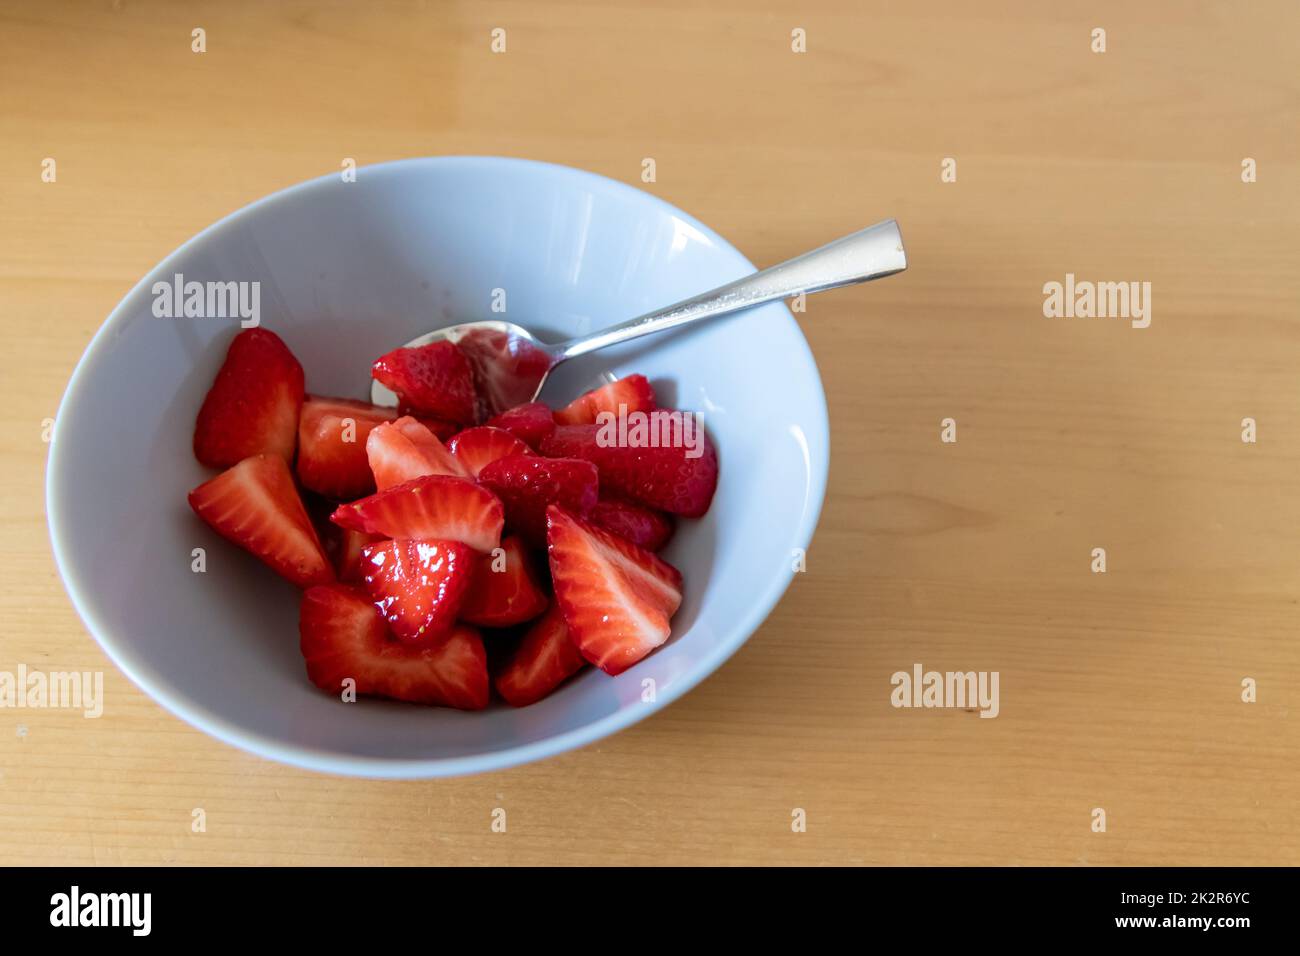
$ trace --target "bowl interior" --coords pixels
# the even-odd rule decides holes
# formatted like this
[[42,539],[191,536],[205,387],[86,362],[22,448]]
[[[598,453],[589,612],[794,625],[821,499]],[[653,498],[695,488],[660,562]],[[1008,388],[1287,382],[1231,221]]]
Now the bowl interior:
[[[239,319],[154,317],[153,284],[175,280],[259,282],[261,324],[279,334],[302,362],[309,392],[366,399],[370,359],[431,329],[474,318],[507,318],[553,342],[611,324],[753,271],[745,257],[701,224],[648,194],[589,173],[527,161],[481,158],[409,160],[362,169],[354,183],[332,175],[273,195],[216,224],[177,250],[129,293],[97,335],[73,377],[57,419],[48,477],[48,506],[54,550],[72,599],[95,638],[134,681],[172,712],[222,739],[275,759],[332,772],[388,776],[426,776],[477,771],[535,759],[616,731],[679,696],[718,666],[761,623],[791,579],[793,549],[807,546],[822,502],[828,458],[825,400],[813,358],[789,311],[780,303],[584,357],[559,369],[542,396],[554,405],[614,375],[645,372],[665,404],[699,411],[719,451],[721,479],[712,509],[702,521],[684,521],[665,555],[685,576],[685,596],[670,643],[616,679],[589,670],[536,706],[471,714],[377,701],[342,704],[308,684],[297,648],[297,590],[210,531],[188,510],[186,492],[211,475],[190,452],[194,418]],[[205,549],[206,571],[194,571],[196,548]]]

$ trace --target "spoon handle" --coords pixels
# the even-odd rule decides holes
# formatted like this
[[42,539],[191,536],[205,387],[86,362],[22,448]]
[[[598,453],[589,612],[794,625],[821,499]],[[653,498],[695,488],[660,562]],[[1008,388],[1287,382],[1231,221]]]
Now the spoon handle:
[[803,293],[813,293],[892,275],[906,269],[906,255],[897,222],[891,219],[841,238],[812,251],[712,290],[614,326],[571,340],[556,347],[559,359],[563,360],[643,336]]

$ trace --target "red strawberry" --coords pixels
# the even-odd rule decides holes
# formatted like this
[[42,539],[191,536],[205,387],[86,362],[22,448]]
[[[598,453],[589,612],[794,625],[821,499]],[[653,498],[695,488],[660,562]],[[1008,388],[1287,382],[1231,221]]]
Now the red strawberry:
[[717,485],[718,467],[716,450],[701,427],[697,432],[699,457],[690,457],[692,450],[685,441],[663,447],[635,447],[618,444],[612,428],[605,432],[600,425],[559,426],[542,444],[542,454],[553,457],[585,459],[594,463],[599,467],[602,486],[606,491],[613,491],[660,510],[686,517],[699,517],[707,511]]
[[570,636],[561,609],[555,604],[542,618],[529,629],[506,664],[497,674],[494,683],[501,696],[513,706],[522,707],[544,698],[571,676],[586,666],[587,662]]
[[281,575],[302,588],[334,581],[334,574],[296,488],[287,464],[280,455],[267,453],[248,458],[191,491],[187,499],[194,511],[219,534],[253,554]]
[[330,524],[337,533],[337,544],[334,558],[338,579],[343,582],[359,584],[363,582],[363,571],[361,563],[362,551],[367,545],[383,540],[380,536],[343,528]]
[[368,437],[365,449],[376,487],[380,490],[426,475],[448,475],[466,478],[470,476],[465,468],[427,427],[412,417],[407,416],[375,428]]
[[470,331],[458,340],[457,345],[470,363],[473,373],[481,420],[532,398],[539,384],[553,363],[550,354],[526,341],[497,330],[478,328]]
[[287,462],[292,460],[299,415],[304,393],[304,376],[301,366],[281,339],[274,333],[262,328],[252,328],[240,332],[234,337],[222,366],[198,413],[193,442],[194,455],[202,464],[216,468],[228,468],[249,457],[263,453],[276,454]]
[[495,427],[481,426],[460,432],[450,440],[447,447],[470,475],[477,478],[483,467],[495,460],[512,455],[530,455],[535,453],[532,448],[509,432]]
[[443,705],[469,710],[484,709],[489,699],[487,661],[482,639],[472,627],[457,626],[446,639],[435,644],[405,644],[392,639],[376,606],[355,588],[336,584],[311,588],[304,594],[300,610],[300,645],[309,679],[324,691],[341,696],[349,688],[362,696],[379,696],[415,703]]
[[500,552],[476,556],[472,582],[460,608],[460,619],[471,624],[487,627],[508,627],[533,619],[546,610],[550,601],[539,583],[523,544],[518,537],[510,536],[502,539]]
[[490,552],[499,545],[504,521],[504,510],[501,502],[489,491],[468,480],[449,476],[431,475],[405,482],[336,509],[330,520],[342,527],[395,538],[428,538],[463,542],[479,552]]
[[339,500],[355,498],[373,491],[375,486],[367,458],[367,439],[371,430],[395,417],[395,410],[352,400],[309,396],[302,407],[298,428],[299,446],[296,469],[300,480],[306,488]]
[[597,424],[597,415],[603,412],[619,415],[621,405],[624,413],[636,411],[648,412],[656,408],[655,394],[650,383],[644,375],[634,374],[588,392],[554,413],[556,424],[564,425]]
[[424,415],[469,425],[476,421],[476,399],[472,368],[467,358],[455,344],[447,341],[438,341],[423,346],[396,349],[382,356],[373,363],[372,376],[398,395],[404,408]]
[[540,448],[541,442],[555,430],[556,424],[551,409],[542,402],[533,402],[511,408],[488,421],[487,425],[500,428],[510,432],[536,450]]
[[681,575],[676,569],[652,554],[609,532],[588,523],[555,505],[547,510],[549,560],[557,604],[562,608],[571,636],[585,658],[611,675],[619,674],[665,642],[671,633],[670,619],[681,603]]
[[651,551],[659,551],[669,542],[675,530],[671,516],[614,496],[603,497],[591,509],[586,516],[590,522],[613,532],[642,548]]
[[499,459],[487,465],[479,475],[480,483],[495,492],[504,505],[507,523],[534,547],[544,547],[546,540],[546,511],[549,504],[558,503],[579,514],[584,514],[597,502],[599,477],[596,467],[589,462],[576,459],[546,458],[529,455],[517,455]]
[[445,635],[453,625],[474,571],[473,551],[460,542],[423,539],[402,539],[366,545],[361,551],[360,564],[364,585],[395,634],[400,640],[431,642]]

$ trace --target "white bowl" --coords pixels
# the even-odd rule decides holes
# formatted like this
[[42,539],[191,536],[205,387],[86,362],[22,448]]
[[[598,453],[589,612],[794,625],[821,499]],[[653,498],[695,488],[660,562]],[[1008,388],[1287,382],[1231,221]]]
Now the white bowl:
[[[473,773],[544,758],[621,730],[681,696],[722,664],[766,618],[791,581],[794,550],[808,547],[822,505],[829,462],[825,397],[812,355],[793,317],[781,303],[590,355],[560,368],[542,398],[562,403],[613,374],[647,373],[665,404],[700,411],[719,452],[721,478],[712,508],[701,521],[683,521],[664,556],[685,575],[685,597],[667,644],[617,678],[589,669],[538,704],[518,710],[499,703],[477,714],[370,700],[345,704],[308,683],[298,648],[298,591],[202,525],[186,505],[186,492],[212,474],[193,459],[191,440],[196,412],[238,326],[238,319],[154,317],[152,284],[173,279],[260,282],[261,325],[278,333],[301,361],[310,393],[366,398],[370,359],[431,329],[469,319],[506,317],[553,341],[606,326],[752,272],[750,261],[706,226],[647,193],[584,171],[512,158],[447,157],[401,161],[361,169],[353,183],[333,174],[266,197],[202,231],[155,268],[118,305],[80,359],[58,412],[47,474],[48,515],[55,556],[73,604],[107,655],[145,692],[183,720],[231,744],[285,763],[338,774],[411,778]],[[206,550],[206,573],[191,570],[194,548]],[[506,315],[491,311],[496,289],[506,290]]]

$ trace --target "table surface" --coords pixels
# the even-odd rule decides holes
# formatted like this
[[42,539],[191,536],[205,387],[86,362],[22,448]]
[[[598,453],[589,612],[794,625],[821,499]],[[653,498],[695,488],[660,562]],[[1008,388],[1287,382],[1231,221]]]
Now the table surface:
[[[0,308],[7,349],[0,389],[0,669],[104,670],[108,705],[98,721],[64,710],[0,710],[0,863],[517,863],[1300,864],[1297,683],[1300,678],[1300,319],[1297,4],[1133,3],[720,3],[579,3],[162,4],[127,3],[9,3],[0,14]],[[45,427],[90,336],[137,279],[194,232],[267,192],[358,162],[456,153],[520,155],[579,166],[643,187],[693,213],[766,265],[889,215],[901,220],[912,264],[905,276],[812,298],[798,318],[819,362],[830,407],[833,445],[828,497],[807,564],[774,614],[731,661],[683,700],[617,736],[543,763],[471,778],[403,783],[338,779],[275,765],[216,742],[164,712],[111,666],[70,608],[51,557],[44,516]],[[999,672],[1001,715],[890,706],[891,675],[913,667]],[[1044,283],[1079,280],[1151,282],[1149,327],[1121,318],[1046,318]],[[192,28],[206,30],[206,53],[191,52]],[[508,811],[506,834],[490,828],[496,807]],[[490,50],[495,27],[506,29],[506,53]],[[656,182],[640,182],[645,157],[656,160]],[[41,181],[44,158],[56,159],[56,182]],[[1093,548],[1105,548],[1107,572],[1094,573]],[[1257,442],[1243,442],[1243,418],[1256,421]]]

